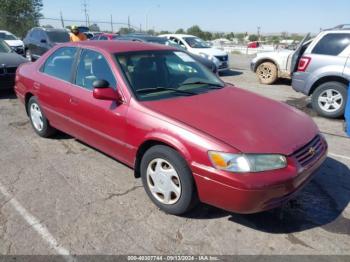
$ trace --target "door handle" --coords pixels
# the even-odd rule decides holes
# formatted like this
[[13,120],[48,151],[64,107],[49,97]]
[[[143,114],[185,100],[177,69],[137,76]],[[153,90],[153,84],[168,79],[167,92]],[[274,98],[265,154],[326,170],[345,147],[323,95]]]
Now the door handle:
[[35,90],[39,90],[41,86],[41,84],[37,82],[34,82],[33,87]]
[[79,103],[78,99],[74,98],[71,97],[70,99],[70,103],[73,105],[77,105]]

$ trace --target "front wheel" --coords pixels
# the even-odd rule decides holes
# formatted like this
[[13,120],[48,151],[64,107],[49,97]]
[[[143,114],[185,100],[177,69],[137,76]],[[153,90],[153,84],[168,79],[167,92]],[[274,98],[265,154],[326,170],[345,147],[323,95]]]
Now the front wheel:
[[191,210],[197,202],[197,193],[195,189],[194,180],[191,171],[187,165],[186,161],[180,156],[178,152],[171,148],[162,145],[158,145],[149,149],[142,158],[141,165],[141,175],[144,188],[147,194],[155,205],[167,213],[175,215],[181,215]]
[[346,103],[347,97],[347,87],[345,84],[338,82],[328,82],[319,86],[315,91],[312,96],[312,105],[315,110],[319,115],[330,118],[338,118],[343,116],[345,112]]
[[265,62],[258,66],[258,67],[256,71],[257,76],[260,82],[260,83],[269,85],[275,83],[278,77],[278,70],[276,65],[270,62]]

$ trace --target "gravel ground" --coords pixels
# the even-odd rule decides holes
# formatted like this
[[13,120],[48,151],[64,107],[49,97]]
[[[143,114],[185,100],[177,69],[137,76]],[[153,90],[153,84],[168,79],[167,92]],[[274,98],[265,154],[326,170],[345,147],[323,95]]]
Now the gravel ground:
[[254,215],[238,215],[205,205],[201,205],[186,217],[179,217],[168,215],[160,211],[150,202],[141,186],[141,181],[134,179],[132,170],[98,151],[64,134],[60,134],[51,139],[42,139],[34,134],[22,106],[12,93],[0,92],[0,253],[13,255],[36,254],[164,254],[212,254],[217,255],[250,254],[255,255],[268,254],[301,254],[306,255],[319,254],[350,255],[350,150],[349,141],[342,129],[343,121],[326,119],[317,117],[309,106],[308,99],[292,90],[289,81],[282,81],[272,86],[259,85],[254,74],[248,70],[249,57],[234,55],[232,59],[232,71],[223,77],[224,81],[230,82],[240,87],[297,107],[313,117],[321,131],[325,133],[330,146],[328,158],[311,183],[292,201],[282,208]]

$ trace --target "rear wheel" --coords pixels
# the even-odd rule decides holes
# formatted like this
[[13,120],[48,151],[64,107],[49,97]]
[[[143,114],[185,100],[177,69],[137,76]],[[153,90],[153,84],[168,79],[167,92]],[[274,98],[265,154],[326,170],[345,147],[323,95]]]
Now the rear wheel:
[[148,196],[151,198],[152,202],[165,212],[176,215],[180,215],[185,213],[192,209],[198,201],[193,178],[192,173],[184,159],[180,156],[178,152],[171,148],[161,145],[150,148],[144,155],[141,162],[141,174],[143,185]]
[[347,87],[345,84],[338,82],[328,82],[319,86],[315,91],[312,96],[312,105],[314,109],[319,115],[330,118],[338,118],[343,116],[345,112],[346,103],[347,97]]
[[260,82],[260,83],[269,85],[275,83],[278,77],[278,70],[276,65],[270,62],[265,62],[258,66],[256,73]]
[[36,97],[32,96],[29,100],[27,106],[27,112],[28,112],[31,123],[34,130],[39,136],[47,138],[54,134],[56,130],[52,127],[50,125],[47,119],[43,113],[39,104]]

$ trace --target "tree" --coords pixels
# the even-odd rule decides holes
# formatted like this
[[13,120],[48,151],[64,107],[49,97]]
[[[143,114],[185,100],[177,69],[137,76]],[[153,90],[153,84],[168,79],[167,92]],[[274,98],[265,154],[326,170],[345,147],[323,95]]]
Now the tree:
[[155,35],[156,34],[155,30],[151,29],[147,31],[147,34],[150,35]]
[[244,43],[245,35],[244,33],[239,33],[235,35],[237,36],[235,37],[239,40],[238,41],[242,43],[243,41]]
[[252,42],[260,40],[259,39],[259,37],[257,35],[253,34],[248,36],[250,37],[248,38],[250,42],[251,41]]
[[186,33],[184,29],[181,28],[179,29],[174,33],[179,34],[185,34]]
[[39,20],[42,16],[41,12],[43,5],[41,0],[0,0],[0,27],[9,31],[21,37],[25,36],[26,32],[31,28],[39,25]]
[[163,30],[159,32],[159,35],[170,34],[171,34],[171,32],[166,30]]
[[93,24],[89,26],[89,30],[91,31],[100,32],[101,31],[99,26],[97,24]]
[[136,32],[135,29],[126,27],[121,27],[119,30],[119,34],[123,35],[126,34],[134,33]]

